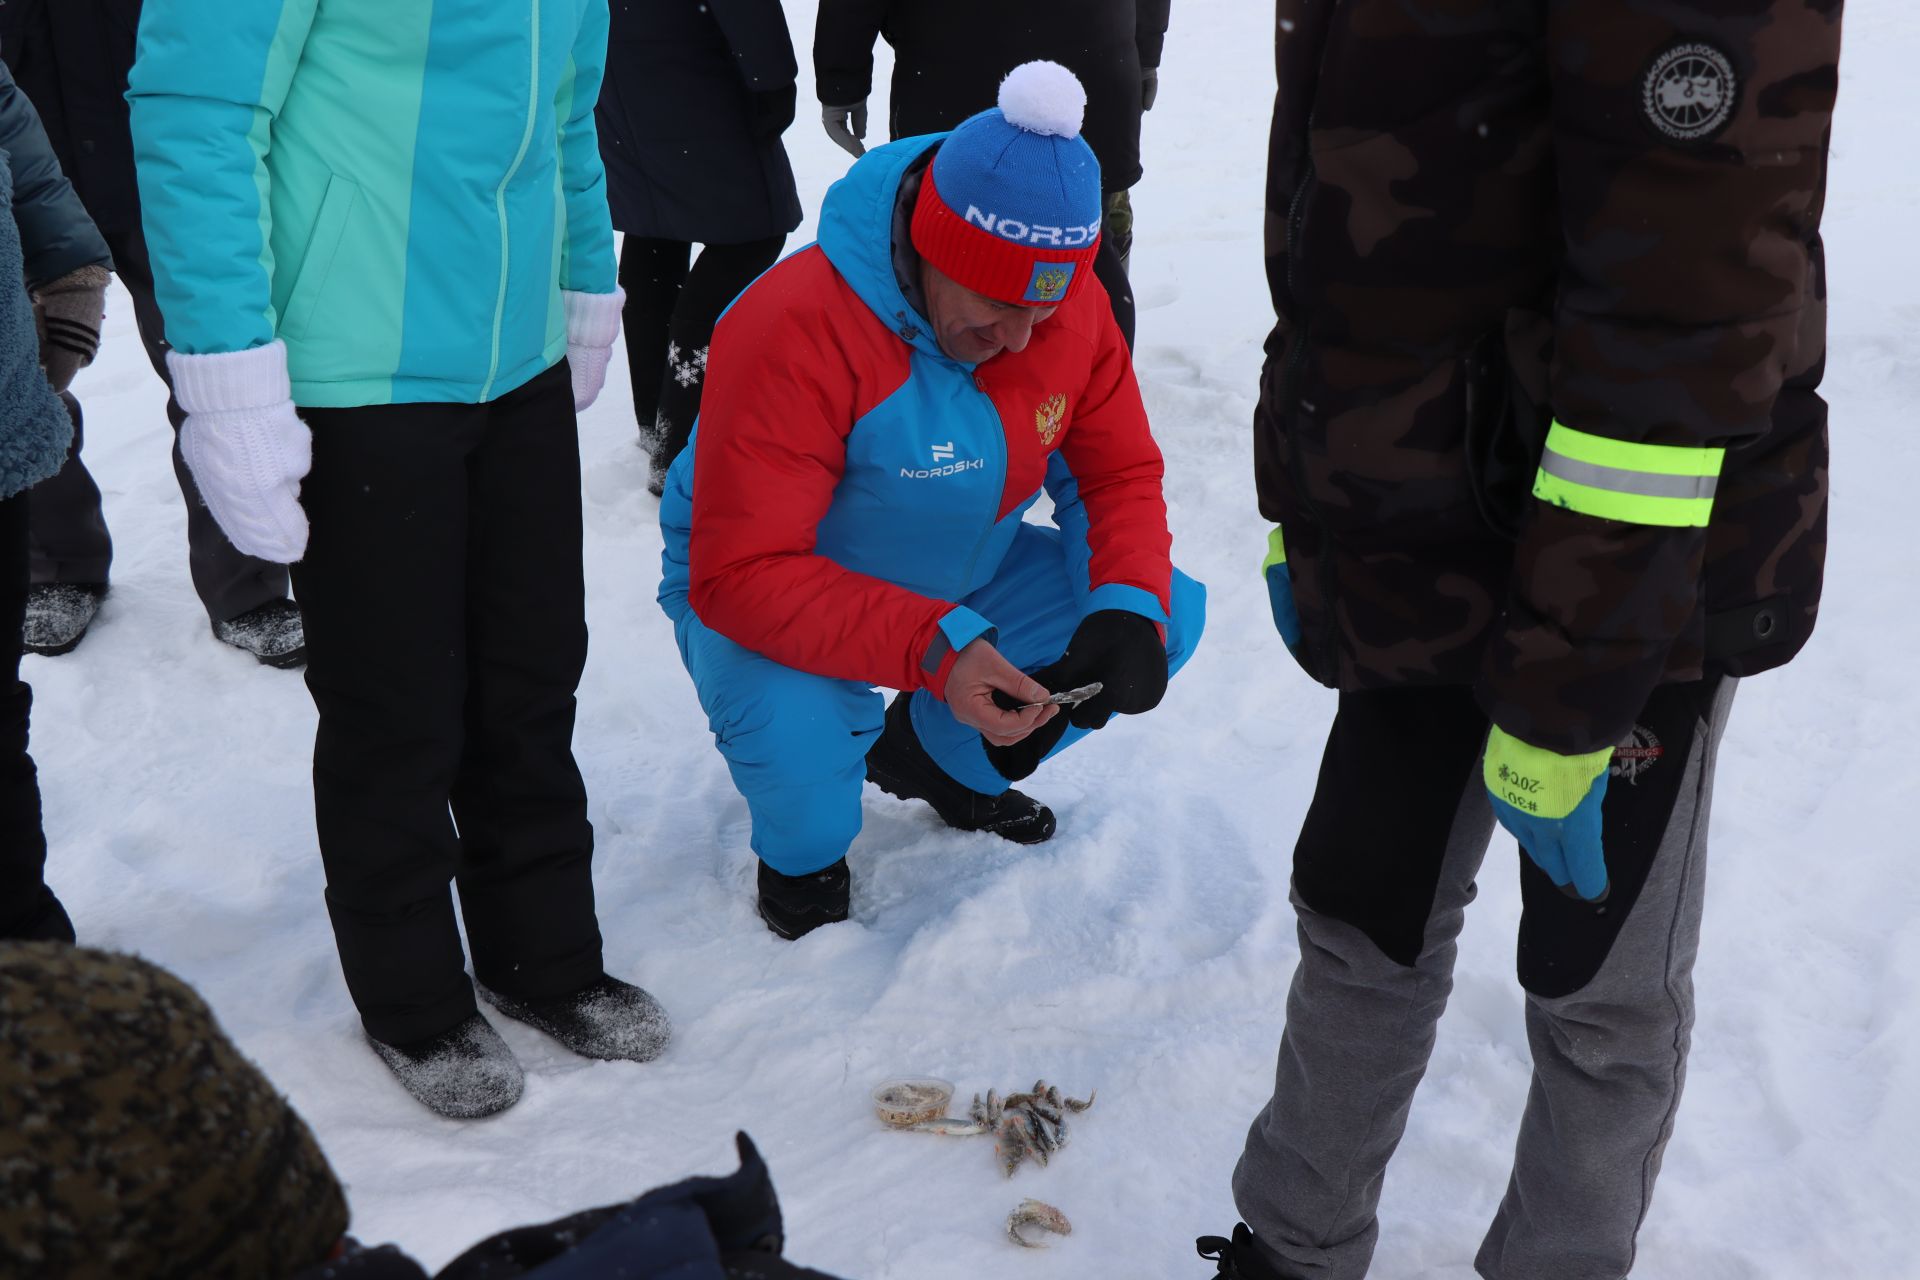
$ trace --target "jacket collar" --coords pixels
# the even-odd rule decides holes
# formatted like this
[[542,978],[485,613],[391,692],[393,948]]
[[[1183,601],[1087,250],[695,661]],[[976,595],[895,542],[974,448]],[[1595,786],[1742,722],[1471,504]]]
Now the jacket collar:
[[[903,234],[907,223],[895,217],[901,182],[923,156],[947,137],[944,133],[905,139],[869,150],[828,192],[822,210],[818,242],[825,255],[864,303],[901,339],[925,355],[962,368],[974,367],[951,359],[940,348],[928,322],[903,292],[896,266],[896,230]],[[902,257],[917,262],[908,245]]]

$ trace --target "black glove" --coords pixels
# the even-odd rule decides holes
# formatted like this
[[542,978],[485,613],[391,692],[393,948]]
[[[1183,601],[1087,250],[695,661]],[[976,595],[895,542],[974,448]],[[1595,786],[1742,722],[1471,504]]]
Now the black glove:
[[1150,111],[1153,107],[1157,97],[1158,79],[1158,72],[1157,67],[1147,67],[1142,69],[1142,111]]
[[1101,693],[1065,711],[1062,717],[1078,728],[1099,729],[1113,714],[1139,714],[1154,709],[1164,696],[1168,681],[1166,649],[1157,625],[1146,617],[1129,611],[1110,609],[1093,612],[1080,622],[1060,660],[1032,673],[1034,679],[1050,691],[1066,691],[1096,682],[1103,686]]
[[1138,714],[1153,709],[1162,700],[1168,681],[1166,650],[1157,625],[1145,617],[1125,610],[1098,610],[1081,621],[1060,660],[1031,673],[1034,680],[1052,692],[1066,691],[1096,682],[1104,686],[1099,694],[1076,706],[1067,708],[1018,743],[1008,747],[985,744],[990,764],[1011,782],[1029,776],[1070,725],[1091,730],[1103,727],[1113,714]]
[[779,138],[795,120],[797,97],[795,86],[790,85],[782,89],[752,92],[752,129],[756,140],[767,141]]

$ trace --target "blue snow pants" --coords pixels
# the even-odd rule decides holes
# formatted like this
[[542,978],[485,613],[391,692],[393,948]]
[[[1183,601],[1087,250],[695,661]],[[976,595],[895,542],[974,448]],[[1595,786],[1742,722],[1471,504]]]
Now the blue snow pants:
[[[735,785],[748,802],[754,853],[783,875],[803,875],[843,858],[861,828],[865,756],[884,725],[885,699],[868,684],[807,673],[780,664],[711,630],[698,619],[683,594],[661,601],[675,626],[676,641]],[[1064,534],[1052,527],[1023,523],[996,577],[961,602],[997,626],[996,648],[1014,665],[1031,672],[1060,658],[1080,620],[1087,587],[1070,571]],[[922,745],[946,773],[973,791],[997,795],[1008,788],[1007,780],[990,766],[979,733],[958,723],[945,703],[922,689],[911,698],[911,722]],[[1176,569],[1173,575],[1167,642],[1170,675],[1187,662],[1204,629],[1205,587]],[[1089,731],[1069,727],[1047,758],[1073,744]]]

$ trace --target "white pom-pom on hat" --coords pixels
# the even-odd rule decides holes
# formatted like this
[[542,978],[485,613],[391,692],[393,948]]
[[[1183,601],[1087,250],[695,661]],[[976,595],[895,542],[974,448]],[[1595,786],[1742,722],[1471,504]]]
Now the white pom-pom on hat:
[[1033,61],[1017,67],[1006,76],[999,88],[998,105],[1005,118],[1018,127],[1038,134],[1071,138],[1080,134],[1087,98],[1081,82],[1068,68],[1052,61]]

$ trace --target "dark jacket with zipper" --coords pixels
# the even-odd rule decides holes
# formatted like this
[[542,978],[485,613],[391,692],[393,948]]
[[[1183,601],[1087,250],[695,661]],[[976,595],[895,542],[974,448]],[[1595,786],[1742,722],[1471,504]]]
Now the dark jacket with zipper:
[[1825,284],[1819,230],[1837,74],[1840,0],[1780,0],[1686,12],[1649,0],[1447,6],[1445,20],[1397,0],[1279,0],[1277,97],[1269,162],[1268,273],[1276,311],[1254,428],[1261,512],[1282,527],[1303,634],[1294,652],[1309,674],[1338,689],[1473,683],[1490,718],[1524,741],[1563,753],[1596,750],[1624,738],[1653,685],[1716,669],[1746,675],[1790,660],[1814,627],[1826,540],[1826,407],[1816,391],[1824,364]]
[[606,75],[596,113],[613,226],[630,235],[712,244],[740,244],[783,236],[799,225],[801,213],[794,177],[780,135],[793,119],[797,62],[779,0],[613,0]]
[[139,208],[126,93],[142,0],[7,0],[0,4],[0,51],[18,84],[38,110],[59,163],[102,232],[110,235],[138,229]]
[[978,0],[964,5],[941,0],[821,0],[814,47],[817,94],[823,104],[845,105],[864,101],[870,95],[875,37],[884,36],[897,55],[890,95],[892,139],[950,130],[969,117],[996,104],[999,81],[1018,64],[1041,59],[1056,61],[1077,73],[1088,93],[1084,136],[1101,163],[1104,191],[1128,190],[1141,179],[1142,69],[1159,66],[1171,0]]

